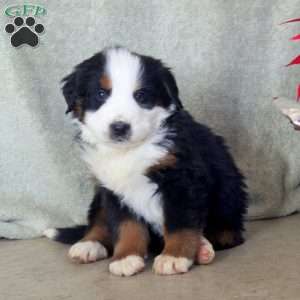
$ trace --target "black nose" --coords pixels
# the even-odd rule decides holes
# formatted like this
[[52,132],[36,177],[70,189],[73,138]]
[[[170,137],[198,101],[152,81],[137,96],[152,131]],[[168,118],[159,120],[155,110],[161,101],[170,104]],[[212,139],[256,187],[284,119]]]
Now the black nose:
[[117,140],[118,141],[128,139],[130,135],[131,128],[130,124],[126,123],[127,122],[117,121],[119,122],[115,122],[110,125],[110,136],[113,140]]

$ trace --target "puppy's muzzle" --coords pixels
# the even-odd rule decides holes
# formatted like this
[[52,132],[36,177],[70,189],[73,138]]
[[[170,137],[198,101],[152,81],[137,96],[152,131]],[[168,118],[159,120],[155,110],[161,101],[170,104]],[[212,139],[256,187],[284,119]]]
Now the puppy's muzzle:
[[109,131],[110,135],[110,138],[115,141],[124,141],[129,139],[131,135],[131,125],[128,123],[120,121],[118,121],[111,124],[110,125]]

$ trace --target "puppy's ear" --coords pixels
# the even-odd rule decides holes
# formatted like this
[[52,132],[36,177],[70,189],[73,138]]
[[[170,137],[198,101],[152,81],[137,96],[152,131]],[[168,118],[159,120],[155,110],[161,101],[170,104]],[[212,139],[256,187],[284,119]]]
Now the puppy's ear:
[[62,91],[67,104],[67,107],[66,114],[70,112],[74,111],[76,104],[80,97],[78,89],[79,89],[78,84],[78,69],[77,71],[75,70],[74,72],[64,78],[63,78],[62,82],[63,84]]
[[104,66],[105,62],[105,57],[103,52],[99,52],[90,58],[77,65],[72,73],[62,79],[62,91],[68,106],[66,113],[73,112],[74,117],[81,118],[83,113],[84,107],[88,98],[88,91],[93,78],[100,73]]
[[179,93],[175,78],[169,68],[164,68],[163,75],[163,83],[165,88],[168,95],[171,98],[173,105],[174,103],[177,110],[184,108],[183,107],[181,100],[179,98]]

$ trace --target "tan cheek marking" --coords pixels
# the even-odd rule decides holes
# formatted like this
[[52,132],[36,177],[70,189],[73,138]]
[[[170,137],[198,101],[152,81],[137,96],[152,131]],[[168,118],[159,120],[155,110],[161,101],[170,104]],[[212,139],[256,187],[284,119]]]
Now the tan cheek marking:
[[158,161],[157,163],[149,168],[147,172],[148,173],[161,170],[166,168],[175,166],[177,159],[175,155],[176,154],[168,153],[167,155],[159,160]]
[[149,239],[149,234],[147,229],[144,225],[131,220],[128,220],[120,224],[119,229],[119,235],[118,240],[115,246],[113,260],[117,260],[121,259],[130,255],[137,255],[143,257],[147,254],[147,251]]
[[100,83],[101,88],[105,89],[106,90],[111,90],[112,88],[112,84],[111,80],[108,76],[108,75],[105,74],[101,76],[99,81]]
[[171,256],[188,258],[194,260],[196,255],[199,244],[199,240],[200,232],[193,230],[185,229],[177,232],[171,233],[167,233],[165,230],[164,236],[165,246],[162,254]]

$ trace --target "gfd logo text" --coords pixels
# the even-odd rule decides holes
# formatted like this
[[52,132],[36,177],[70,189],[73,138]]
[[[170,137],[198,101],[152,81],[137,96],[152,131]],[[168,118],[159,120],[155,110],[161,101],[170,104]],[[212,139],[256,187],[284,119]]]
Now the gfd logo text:
[[37,17],[46,15],[46,10],[44,7],[37,5],[26,4],[22,5],[17,5],[11,6],[6,8],[4,14],[9,17],[25,16],[29,16],[29,15]]

